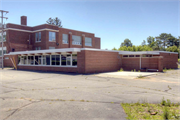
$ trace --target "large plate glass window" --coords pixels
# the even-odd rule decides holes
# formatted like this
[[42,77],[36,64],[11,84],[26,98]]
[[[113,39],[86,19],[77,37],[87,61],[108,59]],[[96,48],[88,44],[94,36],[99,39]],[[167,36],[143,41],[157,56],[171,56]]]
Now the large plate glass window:
[[85,38],[85,46],[92,46],[92,38],[86,37]]
[[56,39],[55,32],[49,32],[49,41],[52,41],[50,42],[55,41],[56,41]]
[[62,34],[62,38],[63,44],[68,44],[68,34]]
[[50,65],[50,55],[46,55],[46,65]]
[[41,42],[41,32],[37,32],[36,34],[35,32],[35,41],[37,42]]
[[66,65],[70,66],[71,64],[71,54],[69,55],[68,53],[66,60]]
[[72,44],[75,45],[82,45],[82,43],[81,36],[72,35]]
[[34,65],[34,56],[28,56],[28,65]]
[[72,66],[77,66],[77,54],[72,54]]
[[64,66],[66,65],[66,55],[61,55],[61,65]]

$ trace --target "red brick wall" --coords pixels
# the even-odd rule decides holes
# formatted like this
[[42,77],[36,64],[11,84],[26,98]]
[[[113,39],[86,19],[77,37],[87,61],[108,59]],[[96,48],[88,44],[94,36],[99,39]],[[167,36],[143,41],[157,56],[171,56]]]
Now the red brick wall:
[[170,53],[172,54],[168,53],[160,53],[160,56],[163,56],[163,68],[171,69],[169,68],[173,69],[177,69],[178,67],[177,63],[178,61],[178,54],[174,54]]
[[152,57],[148,58],[143,58],[142,56],[141,61],[141,68],[155,69],[158,69],[158,58],[157,57],[155,58],[150,58]]
[[86,50],[85,53],[85,73],[89,73],[104,72],[115,71],[119,70],[121,66],[120,65],[120,58],[117,52],[113,52],[99,51],[90,51]]
[[77,68],[69,67],[50,67],[46,66],[48,67],[44,66],[18,66],[18,69],[21,70],[30,70],[45,71],[49,71],[64,72],[71,72],[78,73],[78,69]]
[[101,42],[100,38],[95,37],[95,46],[94,47],[98,49],[101,49]]
[[140,68],[140,64],[139,66],[140,62],[140,58],[122,58],[122,68],[125,70],[135,70],[133,69],[139,70]]

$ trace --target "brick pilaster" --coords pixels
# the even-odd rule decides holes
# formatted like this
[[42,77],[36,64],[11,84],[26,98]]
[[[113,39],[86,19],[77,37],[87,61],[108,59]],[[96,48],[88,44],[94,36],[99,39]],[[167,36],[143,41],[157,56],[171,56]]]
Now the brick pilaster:
[[85,48],[85,35],[83,33],[82,38],[82,48]]
[[69,48],[73,47],[72,46],[72,32],[69,32]]
[[158,60],[158,71],[161,72],[163,71],[163,57],[159,57]]

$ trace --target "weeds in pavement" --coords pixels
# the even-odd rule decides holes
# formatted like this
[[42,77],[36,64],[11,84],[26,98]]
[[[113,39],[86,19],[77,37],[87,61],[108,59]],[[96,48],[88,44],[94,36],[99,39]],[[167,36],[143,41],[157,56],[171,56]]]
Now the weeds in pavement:
[[120,72],[124,71],[122,67],[120,70],[117,71]]
[[180,120],[180,104],[178,103],[170,103],[172,102],[168,99],[166,100],[165,101],[164,96],[160,104],[153,104],[146,102],[148,101],[143,101],[141,104],[139,101],[135,103],[121,103],[122,106],[128,117],[126,118],[131,120],[138,119],[154,119],[167,120],[171,119],[176,120]]

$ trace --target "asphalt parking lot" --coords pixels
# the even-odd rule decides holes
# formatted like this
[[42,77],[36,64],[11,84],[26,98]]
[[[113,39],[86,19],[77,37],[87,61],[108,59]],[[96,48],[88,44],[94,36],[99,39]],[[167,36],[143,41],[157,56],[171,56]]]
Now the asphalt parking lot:
[[167,73],[159,73],[143,78],[139,78],[129,79],[128,76],[120,78],[98,76],[97,74],[85,75],[78,74],[58,73],[35,72],[31,71],[18,71],[10,69],[0,70],[0,120],[54,120],[65,119],[69,120],[78,119],[104,119],[125,119],[126,115],[121,107],[120,103],[125,102],[136,102],[138,101],[143,102],[157,103],[161,101],[164,96],[165,99],[169,99],[173,102],[180,102],[180,83],[179,78],[180,70],[167,71]]

